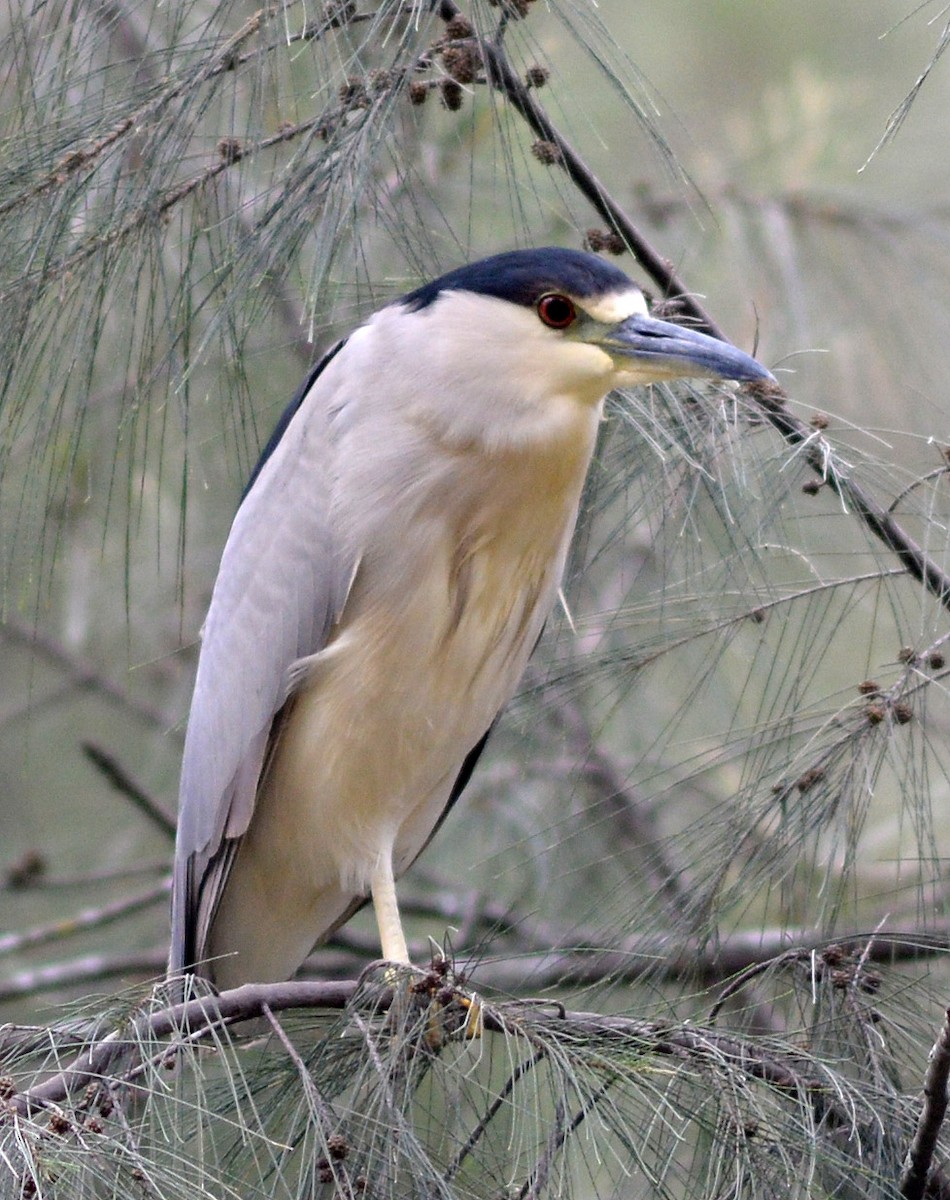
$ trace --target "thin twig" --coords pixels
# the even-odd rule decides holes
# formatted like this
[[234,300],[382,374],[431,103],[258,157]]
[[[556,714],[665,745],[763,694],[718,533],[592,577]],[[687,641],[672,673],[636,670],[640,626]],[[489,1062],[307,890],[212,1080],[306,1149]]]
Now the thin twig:
[[[157,92],[162,84],[156,69],[156,59],[142,29],[133,21],[132,16],[123,4],[109,0],[100,4],[90,3],[90,12],[113,37],[120,40],[125,58],[136,63],[136,93]],[[292,296],[286,280],[281,278],[271,268],[265,268],[257,284],[270,292],[273,311],[285,329],[285,345],[293,351],[305,366],[312,362],[313,348],[302,331],[304,327],[303,312]],[[317,27],[312,23],[302,32],[280,40],[281,47],[297,40],[319,40],[334,24],[325,18]],[[253,238],[253,231],[243,206],[229,199],[227,205],[244,237],[249,241]],[[232,61],[231,70],[235,70],[241,61],[254,57],[252,53],[237,55]],[[222,191],[229,187],[229,178],[226,174],[221,182]],[[351,20],[359,19],[353,13]],[[274,49],[277,42],[267,48]]]
[[950,1077],[950,1009],[947,1009],[945,1021],[938,1038],[932,1049],[924,1083],[924,1102],[913,1141],[909,1150],[900,1184],[900,1194],[908,1200],[923,1200],[925,1193],[938,1135],[947,1110],[947,1090]]
[[542,1049],[516,1066],[507,1080],[444,1172],[444,1181],[449,1184],[455,1177],[465,1160],[475,1147],[501,1108],[508,1100],[521,1078],[547,1057],[547,1052]]
[[80,910],[72,916],[28,929],[0,936],[0,955],[18,952],[69,937],[81,931],[102,927],[141,910],[155,905],[166,900],[170,889],[170,881],[166,879],[160,884],[140,893],[105,904]]
[[780,955],[776,958],[751,965],[734,977],[723,987],[709,1012],[707,1020],[710,1025],[714,1024],[728,999],[740,991],[761,974],[773,971],[786,963],[797,962],[810,958],[813,951],[803,948],[799,948]]
[[265,1003],[261,1005],[263,1014],[297,1071],[305,1094],[309,1100],[311,1108],[318,1114],[322,1133],[325,1139],[340,1122],[332,1108],[322,1095],[317,1087],[312,1075],[303,1059],[269,1005]]
[[556,1107],[555,1127],[550,1136],[541,1157],[517,1194],[518,1200],[536,1200],[546,1188],[554,1160],[569,1136],[574,1133],[605,1094],[614,1081],[610,1079],[605,1082],[585,1100],[570,1122],[565,1122],[565,1106],[563,1098],[559,1098]]
[[0,980],[0,1003],[27,996],[34,997],[46,991],[72,989],[94,982],[116,978],[143,980],[160,975],[167,962],[167,947],[161,949],[129,954],[112,954],[94,953],[55,963],[47,963],[35,968],[20,970]]
[[[489,84],[506,98],[538,136],[556,147],[555,161],[613,231],[619,234],[665,297],[676,297],[682,310],[698,327],[723,340],[725,335],[694,294],[677,275],[671,263],[658,252],[563,135],[510,64],[501,45],[481,37],[479,44]],[[748,384],[745,390],[770,424],[778,431],[789,446],[799,449],[804,461],[835,493],[872,534],[897,556],[907,572],[922,584],[950,611],[950,578],[876,500],[847,475],[847,467],[841,463],[827,439],[793,415],[786,407],[788,396],[778,384]],[[446,21],[461,14],[455,0],[437,0],[439,16]]]
[[117,758],[101,747],[89,742],[82,742],[81,747],[83,752],[115,790],[125,797],[174,843],[176,833],[176,821],[164,811],[160,805],[133,780],[131,776],[119,762]]
[[[141,204],[121,223],[107,230],[93,232],[68,256],[48,265],[44,270],[43,279],[45,284],[57,278],[70,276],[87,260],[105,249],[122,242],[137,232],[151,225],[191,196],[205,188],[225,172],[231,169],[236,161],[249,159],[256,154],[291,140],[301,134],[316,130],[327,123],[326,114],[312,117],[295,125],[283,127],[277,132],[243,148],[238,156],[220,156],[188,179],[176,184],[160,195],[152,196]],[[11,300],[13,291],[0,294],[0,302]]]
[[134,696],[124,687],[103,675],[93,662],[72,651],[52,637],[35,628],[5,617],[0,626],[0,639],[23,645],[65,673],[72,687],[92,692],[118,704],[125,710],[164,732],[168,729],[171,722],[160,710]]
[[134,112],[124,117],[107,133],[84,147],[71,149],[47,174],[0,205],[0,217],[31,199],[35,199],[62,186],[65,180],[80,170],[87,171],[92,168],[105,152],[120,141],[123,137],[149,125],[163,109],[167,108],[190,88],[231,70],[240,45],[259,32],[264,18],[276,10],[276,6],[255,12],[235,33],[229,35],[201,64],[198,70],[176,80]]

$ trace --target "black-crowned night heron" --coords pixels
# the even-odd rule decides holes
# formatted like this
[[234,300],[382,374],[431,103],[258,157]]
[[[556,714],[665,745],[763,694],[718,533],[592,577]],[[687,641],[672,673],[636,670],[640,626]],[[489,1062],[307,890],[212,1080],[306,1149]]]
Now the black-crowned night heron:
[[420,854],[467,783],[491,726],[513,694],[557,594],[607,392],[618,387],[691,376],[744,380],[770,379],[767,370],[728,343],[649,317],[641,290],[613,265],[586,253],[550,248],[506,253],[453,271],[380,310],[316,365],[279,423],[245,492],[224,551],[204,631],[183,759],[173,905],[172,972],[194,968],[221,987],[289,978],[310,951],[371,896],[385,959],[409,962],[394,882]]

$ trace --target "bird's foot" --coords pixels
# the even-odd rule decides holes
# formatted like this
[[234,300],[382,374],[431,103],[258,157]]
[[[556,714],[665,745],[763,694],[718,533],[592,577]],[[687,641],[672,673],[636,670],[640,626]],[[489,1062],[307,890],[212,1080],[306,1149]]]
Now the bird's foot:
[[402,1030],[412,1039],[418,1037],[429,1050],[436,1052],[448,1041],[455,1038],[470,1040],[480,1038],[483,1030],[482,1003],[475,994],[463,988],[462,981],[456,974],[451,960],[436,949],[427,970],[410,964],[377,960],[364,970],[361,979],[367,980],[373,977],[388,990],[388,1024],[392,1032]]
[[409,986],[413,995],[429,999],[426,1017],[426,1039],[434,1050],[440,1048],[443,1043],[453,1036],[461,1035],[464,1040],[480,1039],[483,1028],[481,1003],[475,994],[464,991],[455,975],[453,963],[437,950],[433,955],[429,970]]

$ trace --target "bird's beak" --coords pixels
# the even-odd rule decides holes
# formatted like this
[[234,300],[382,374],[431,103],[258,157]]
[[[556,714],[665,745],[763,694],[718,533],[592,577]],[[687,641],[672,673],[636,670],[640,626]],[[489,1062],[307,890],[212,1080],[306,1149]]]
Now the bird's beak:
[[597,344],[615,359],[618,370],[650,380],[701,377],[740,381],[773,380],[773,375],[753,358],[729,343],[688,328],[640,314],[634,314],[611,328],[597,339]]

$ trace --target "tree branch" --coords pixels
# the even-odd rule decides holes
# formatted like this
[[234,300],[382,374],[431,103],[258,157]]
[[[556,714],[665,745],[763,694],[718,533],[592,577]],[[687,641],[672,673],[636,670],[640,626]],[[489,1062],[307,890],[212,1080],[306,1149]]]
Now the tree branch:
[[[764,1046],[760,1042],[689,1024],[670,1025],[631,1017],[567,1010],[548,1011],[529,999],[493,1004],[477,997],[484,1030],[525,1039],[537,1050],[567,1038],[575,1048],[585,1041],[618,1043],[618,1049],[689,1061],[697,1065],[720,1065],[792,1097],[806,1097],[827,1123],[851,1128],[854,1116],[843,1102],[839,1105],[827,1080],[816,1074],[816,1065],[791,1050]],[[24,1116],[65,1101],[92,1082],[106,1080],[117,1063],[138,1049],[142,1041],[166,1038],[186,1029],[191,1037],[197,1029],[231,1025],[289,1009],[319,1009],[342,1010],[355,1003],[362,986],[359,980],[246,985],[215,996],[203,996],[138,1014],[125,1026],[91,1045],[61,1072],[7,1100],[14,1111]],[[367,994],[374,1012],[386,1012],[393,1002],[394,987],[389,986]],[[458,997],[470,1000],[472,994],[455,988]]]
[[[620,236],[665,297],[676,297],[680,310],[713,337],[726,338],[720,327],[678,276],[670,263],[654,247],[553,122],[511,66],[500,42],[477,38],[490,86],[503,95],[539,137],[557,149],[551,161],[561,166],[576,187],[613,231]],[[787,394],[778,384],[747,384],[744,388],[762,414],[790,446],[800,450],[802,459],[841,499],[876,538],[896,555],[907,572],[933,594],[945,609],[950,610],[950,578],[939,567],[879,503],[847,475],[847,469],[825,437],[786,410]],[[438,0],[438,14],[446,22],[462,12],[453,0]]]
[[53,666],[64,673],[71,687],[92,692],[114,702],[133,715],[164,732],[174,723],[161,710],[134,696],[124,687],[102,674],[93,662],[75,653],[52,637],[33,627],[5,618],[0,625],[0,639],[21,645],[43,658]]
[[555,1159],[569,1136],[575,1132],[614,1082],[614,1078],[610,1078],[584,1100],[571,1120],[567,1120],[565,1097],[559,1097],[556,1104],[556,1112],[554,1126],[543,1152],[517,1195],[517,1200],[535,1200],[542,1195],[548,1185],[551,1169]]
[[938,1136],[947,1110],[947,1090],[950,1077],[950,1009],[948,1009],[942,1030],[932,1049],[924,1083],[924,1102],[914,1138],[909,1151],[900,1183],[900,1194],[908,1200],[922,1200],[928,1190],[928,1179]]
[[140,787],[124,768],[117,758],[104,749],[90,742],[82,742],[82,751],[113,788],[132,802],[135,807],[167,837],[174,843],[176,833],[176,821],[164,811],[152,797]]
[[357,981],[247,985],[216,996],[203,996],[137,1015],[126,1028],[114,1032],[94,1043],[61,1072],[26,1092],[18,1093],[9,1102],[18,1113],[27,1115],[37,1110],[66,1100],[70,1094],[84,1088],[92,1081],[107,1078],[111,1067],[146,1037],[153,1039],[169,1037],[178,1030],[230,1025],[236,1022],[265,1016],[265,1006],[273,1012],[294,1008],[312,1009],[319,1008],[342,1009],[353,999],[358,987]]
[[170,881],[166,879],[161,883],[135,895],[100,905],[80,910],[70,917],[21,931],[0,936],[0,955],[18,952],[71,936],[78,932],[110,924],[133,913],[165,901],[170,891]]

